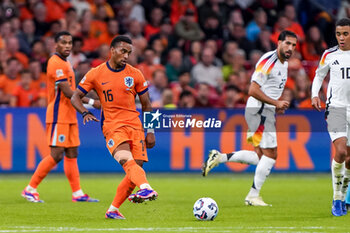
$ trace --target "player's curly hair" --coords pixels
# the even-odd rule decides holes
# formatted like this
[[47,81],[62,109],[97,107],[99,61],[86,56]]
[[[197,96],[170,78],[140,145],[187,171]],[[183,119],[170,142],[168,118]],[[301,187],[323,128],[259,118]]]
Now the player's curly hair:
[[117,36],[112,40],[110,47],[115,47],[117,43],[122,42],[129,43],[127,44],[132,44],[132,40],[127,36],[121,35]]
[[350,19],[348,18],[343,18],[339,20],[336,22],[336,27],[339,26],[350,26]]

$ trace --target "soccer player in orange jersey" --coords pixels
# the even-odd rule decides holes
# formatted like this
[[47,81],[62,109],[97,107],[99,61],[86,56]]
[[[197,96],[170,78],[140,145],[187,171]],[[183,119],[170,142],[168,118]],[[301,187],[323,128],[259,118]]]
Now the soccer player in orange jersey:
[[[50,148],[50,155],[47,156],[40,162],[27,187],[23,190],[22,195],[25,199],[31,202],[42,202],[37,191],[37,187],[55,165],[64,158],[64,171],[69,181],[72,191],[72,202],[80,201],[87,202],[96,202],[99,200],[91,198],[83,192],[80,186],[80,180],[77,162],[78,148],[80,144],[76,112],[70,101],[76,86],[75,83],[74,73],[69,63],[66,59],[70,54],[72,47],[72,35],[68,32],[64,31],[59,33],[55,36],[56,48],[56,53],[48,60],[47,73],[48,105],[46,115],[46,125],[47,137]],[[83,102],[92,105],[98,109],[100,106],[100,101],[87,98],[83,98]]]
[[[84,107],[81,100],[87,92],[93,89],[96,91],[100,99],[102,108],[101,119],[102,130],[106,140],[106,145],[110,153],[123,168],[126,173],[126,175],[117,188],[116,194],[112,203],[106,213],[105,217],[113,219],[126,219],[119,211],[119,206],[128,198],[131,202],[138,203],[149,200],[155,200],[158,196],[157,192],[152,189],[147,180],[145,172],[142,167],[143,163],[148,161],[146,148],[152,148],[155,144],[155,139],[154,132],[148,129],[146,139],[135,103],[135,98],[138,94],[142,105],[142,112],[149,112],[152,110],[148,92],[148,85],[141,71],[126,63],[129,56],[132,51],[132,43],[131,39],[125,36],[117,36],[112,41],[110,47],[111,57],[108,61],[89,71],[81,81],[78,87],[75,91],[71,99],[72,104],[83,116],[83,123],[91,121],[98,121],[93,114]],[[136,186],[140,188],[135,194],[131,194]]]

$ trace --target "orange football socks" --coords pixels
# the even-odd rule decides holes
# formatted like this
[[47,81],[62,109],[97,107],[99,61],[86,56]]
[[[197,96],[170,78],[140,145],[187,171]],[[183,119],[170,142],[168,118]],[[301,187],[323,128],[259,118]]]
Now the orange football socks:
[[126,175],[130,180],[133,183],[137,186],[140,187],[140,185],[144,184],[148,184],[148,180],[147,182],[145,171],[144,172],[143,168],[136,164],[135,160],[128,160],[123,166],[124,171],[126,172]]
[[77,158],[67,158],[65,155],[64,160],[64,170],[65,174],[69,181],[72,191],[73,192],[75,192],[81,189],[80,184],[80,178],[78,166],[77,162]]
[[122,204],[128,197],[133,191],[135,187],[135,184],[131,182],[129,178],[126,175],[124,178],[118,186],[116,193],[116,194],[112,203],[113,206],[117,208],[119,208]]
[[47,155],[49,156],[44,157],[36,169],[29,183],[30,186],[36,189],[37,187],[46,176],[56,164],[56,162],[51,155]]

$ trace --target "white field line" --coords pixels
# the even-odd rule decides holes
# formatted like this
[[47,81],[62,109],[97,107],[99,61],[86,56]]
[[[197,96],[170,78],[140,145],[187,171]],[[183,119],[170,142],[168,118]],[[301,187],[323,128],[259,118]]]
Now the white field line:
[[95,231],[93,232],[104,231],[116,231],[139,232],[201,232],[205,231],[214,232],[229,232],[243,230],[249,230],[252,232],[285,232],[297,230],[305,232],[324,232],[328,230],[341,230],[340,228],[334,227],[311,226],[303,227],[177,227],[169,228],[165,227],[145,228],[140,227],[128,228],[88,228],[66,227],[41,227],[19,226],[14,227],[8,227],[8,229],[0,229],[0,233],[8,233],[31,232],[88,232]]

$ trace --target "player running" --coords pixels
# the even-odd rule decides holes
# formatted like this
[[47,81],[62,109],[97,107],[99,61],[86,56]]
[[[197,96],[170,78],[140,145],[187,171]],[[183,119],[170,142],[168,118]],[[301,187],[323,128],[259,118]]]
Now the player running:
[[248,140],[254,147],[254,151],[243,150],[225,154],[215,150],[211,150],[208,158],[203,165],[202,171],[203,176],[207,176],[210,170],[221,163],[232,162],[236,162],[257,165],[252,187],[245,199],[245,204],[255,206],[270,206],[263,201],[260,195],[261,188],[275,163],[277,156],[277,141],[275,125],[275,112],[283,113],[289,106],[289,101],[279,100],[287,80],[288,60],[291,56],[297,44],[297,36],[292,32],[288,31],[284,31],[280,33],[278,40],[278,46],[276,50],[265,53],[260,59],[256,65],[255,71],[252,76],[251,83],[249,90],[249,98],[245,110],[245,118],[248,125]]
[[[80,144],[76,112],[70,101],[70,99],[75,89],[75,80],[74,73],[67,59],[72,49],[72,35],[68,32],[64,31],[59,33],[55,36],[56,48],[56,53],[48,60],[47,71],[48,106],[46,113],[46,130],[48,143],[50,147],[51,154],[42,159],[35,171],[27,187],[23,190],[21,195],[28,201],[37,203],[44,202],[39,198],[39,194],[37,191],[37,187],[50,171],[64,158],[64,171],[69,181],[72,191],[72,202],[98,202],[98,200],[90,197],[81,190],[80,183],[80,179],[77,161],[78,151],[78,147]],[[85,97],[82,102],[89,103],[98,109],[101,103],[97,100],[86,98]]]
[[[139,203],[145,201],[157,199],[158,193],[151,188],[147,180],[145,172],[142,167],[144,162],[148,161],[146,148],[152,148],[155,144],[155,137],[153,132],[148,131],[145,139],[143,129],[135,103],[135,98],[138,94],[142,105],[142,112],[149,112],[152,110],[148,92],[148,85],[141,71],[126,63],[129,56],[132,51],[132,43],[131,39],[125,36],[117,36],[112,41],[110,46],[111,58],[106,62],[97,67],[90,70],[81,81],[77,89],[72,96],[71,101],[74,107],[82,114],[84,123],[91,121],[98,121],[93,114],[86,109],[82,104],[81,99],[87,92],[93,89],[96,91],[101,101],[102,108],[101,119],[102,130],[106,140],[106,145],[110,153],[123,168],[126,175],[119,185],[113,201],[105,215],[106,218],[117,219],[126,219],[119,211],[119,207],[128,197],[131,202]],[[136,186],[140,188],[135,194],[131,194]]]
[[328,131],[335,148],[335,154],[331,164],[333,191],[332,214],[336,216],[347,215],[347,210],[345,200],[346,193],[350,177],[350,141],[349,128],[350,120],[349,116],[350,92],[350,18],[342,18],[336,24],[336,38],[339,45],[326,50],[323,54],[319,63],[312,86],[312,106],[319,111],[321,110],[320,99],[318,96],[322,83],[329,71],[330,77],[327,92],[327,98],[325,116],[328,126]]

